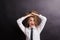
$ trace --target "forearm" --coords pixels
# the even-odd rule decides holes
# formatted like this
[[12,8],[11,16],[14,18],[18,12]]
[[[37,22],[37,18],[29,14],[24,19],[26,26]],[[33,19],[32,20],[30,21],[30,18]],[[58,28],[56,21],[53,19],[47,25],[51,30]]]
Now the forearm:
[[40,34],[43,29],[46,23],[47,19],[46,17],[40,14],[40,15],[37,16],[41,19],[41,22],[38,27]]
[[40,14],[41,15],[37,15],[41,20],[42,21],[46,21],[48,19],[46,17]]
[[18,19],[17,22],[21,30],[25,33],[25,28],[23,24],[22,25],[23,20],[24,20],[28,17],[32,15],[30,14],[25,16],[24,16]]
[[23,16],[25,17],[22,17],[18,19],[17,18],[17,23],[20,29],[25,33],[25,27],[22,23],[25,18],[27,18],[27,16]]

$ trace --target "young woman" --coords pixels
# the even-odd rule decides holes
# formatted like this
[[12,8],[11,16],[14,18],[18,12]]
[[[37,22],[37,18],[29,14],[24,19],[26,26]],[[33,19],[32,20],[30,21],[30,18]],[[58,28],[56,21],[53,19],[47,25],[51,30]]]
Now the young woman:
[[[40,14],[36,14],[38,13],[35,11],[31,11],[30,14],[29,14],[18,19],[17,22],[20,28],[24,33],[26,36],[26,40],[41,40],[40,37],[41,32],[43,29],[46,23],[47,19],[46,17]],[[22,20],[24,20],[27,19],[26,23],[25,21],[26,26],[27,26],[29,27],[25,27],[22,22],[24,21]],[[32,32],[31,29],[33,29],[33,33],[30,32]],[[41,20],[39,20],[40,17]],[[31,35],[32,33],[32,37]],[[40,21],[41,21],[41,22],[40,23]]]

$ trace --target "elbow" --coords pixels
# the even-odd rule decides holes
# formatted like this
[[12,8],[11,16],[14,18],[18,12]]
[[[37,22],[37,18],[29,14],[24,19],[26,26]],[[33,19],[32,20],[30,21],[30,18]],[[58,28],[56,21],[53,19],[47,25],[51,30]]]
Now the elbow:
[[16,21],[18,24],[19,20],[19,19],[17,19]]
[[48,18],[44,17],[44,20],[47,21],[47,19]]
[[17,23],[20,23],[21,21],[20,17],[19,19],[16,20]]
[[20,18],[18,20],[17,18],[17,23],[20,24],[21,24],[23,20]]
[[46,20],[48,19],[44,16],[40,14],[41,21],[42,20],[48,21]]

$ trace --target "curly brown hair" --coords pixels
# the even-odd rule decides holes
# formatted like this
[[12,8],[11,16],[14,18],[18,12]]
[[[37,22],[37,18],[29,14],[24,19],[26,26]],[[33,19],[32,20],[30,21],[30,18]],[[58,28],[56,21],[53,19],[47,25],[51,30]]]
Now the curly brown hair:
[[[27,17],[24,21],[23,19],[23,22],[22,22],[25,27],[29,27],[28,21],[30,17],[33,17],[35,22],[35,26],[37,27],[41,22],[41,20],[38,16],[34,15],[32,16]],[[34,13],[38,13],[39,14],[37,11],[33,10],[29,12],[27,12],[27,15],[33,12]]]

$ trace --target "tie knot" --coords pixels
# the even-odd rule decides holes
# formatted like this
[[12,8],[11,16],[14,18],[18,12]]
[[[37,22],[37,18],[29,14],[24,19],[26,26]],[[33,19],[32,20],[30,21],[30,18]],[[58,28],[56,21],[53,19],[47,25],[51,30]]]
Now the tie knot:
[[33,28],[30,29],[33,30]]

